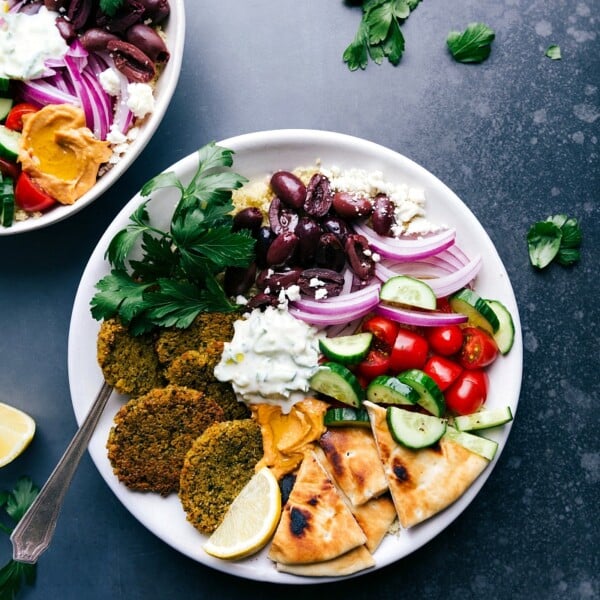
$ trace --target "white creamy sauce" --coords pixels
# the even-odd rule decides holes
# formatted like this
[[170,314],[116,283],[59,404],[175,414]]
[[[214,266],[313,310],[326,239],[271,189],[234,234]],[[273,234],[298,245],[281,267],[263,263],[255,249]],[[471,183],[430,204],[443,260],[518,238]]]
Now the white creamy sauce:
[[247,403],[266,403],[280,405],[283,413],[288,413],[293,404],[305,398],[309,388],[309,380],[318,367],[319,350],[318,339],[320,334],[317,329],[293,317],[283,307],[268,307],[263,311],[256,309],[249,313],[246,317],[235,322],[233,339],[225,344],[221,359],[213,372],[218,380],[230,382],[239,399]]
[[0,76],[12,79],[25,80],[37,78],[45,74],[46,68],[44,64],[46,60],[53,58],[61,58],[66,52],[68,48],[66,43],[60,34],[55,24],[57,13],[48,10],[42,6],[38,13],[30,15],[22,13],[0,13]]

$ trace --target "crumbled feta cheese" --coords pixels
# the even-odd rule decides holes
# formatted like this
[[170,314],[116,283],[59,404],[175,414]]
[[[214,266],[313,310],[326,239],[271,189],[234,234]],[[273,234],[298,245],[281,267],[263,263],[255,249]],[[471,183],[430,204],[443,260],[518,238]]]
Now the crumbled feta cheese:
[[108,68],[99,74],[99,80],[102,87],[104,91],[108,94],[112,96],[117,96],[120,92],[121,88],[120,83],[120,78],[118,73],[112,68]]
[[285,290],[287,296],[290,301],[295,301],[300,299],[301,295],[299,286],[295,284],[294,284],[290,286]]
[[153,111],[154,107],[154,99],[152,87],[150,85],[143,83],[130,83],[127,87],[127,106],[137,118],[142,118]]
[[310,287],[319,287],[325,285],[325,283],[317,278],[315,277],[314,277],[310,279],[309,284]]
[[322,299],[327,297],[328,293],[327,288],[323,287],[315,291],[315,299],[318,300]]

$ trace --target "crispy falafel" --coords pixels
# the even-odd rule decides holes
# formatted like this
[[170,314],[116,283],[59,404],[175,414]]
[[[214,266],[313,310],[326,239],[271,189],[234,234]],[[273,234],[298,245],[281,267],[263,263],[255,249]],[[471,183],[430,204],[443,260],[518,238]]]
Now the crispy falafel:
[[181,386],[169,385],[163,388],[156,388],[145,394],[126,403],[117,413],[107,442],[108,456],[117,479],[133,490],[155,492],[165,496],[178,490],[181,469],[186,455],[195,440],[209,426],[224,419],[223,410],[214,400],[198,391]]

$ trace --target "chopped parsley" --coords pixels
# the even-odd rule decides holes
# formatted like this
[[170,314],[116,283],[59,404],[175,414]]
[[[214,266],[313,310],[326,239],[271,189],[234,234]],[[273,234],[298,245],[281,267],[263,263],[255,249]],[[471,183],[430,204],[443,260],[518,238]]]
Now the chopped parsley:
[[545,53],[545,56],[553,60],[559,60],[562,58],[560,46],[553,44],[548,47]]
[[100,3],[100,8],[102,12],[111,17],[115,15],[118,10],[122,7],[124,0],[100,0],[99,5]]
[[448,34],[447,41],[447,45],[454,59],[459,62],[466,63],[478,63],[487,59],[491,51],[491,44],[495,37],[495,31],[483,23],[470,23],[463,32],[456,31],[452,31]]
[[198,168],[190,183],[185,186],[172,171],[164,172],[142,186],[141,195],[145,197],[162,188],[176,188],[181,196],[175,207],[168,230],[164,231],[152,225],[148,207],[151,198],[142,203],[130,217],[131,223],[113,237],[105,254],[112,268],[110,274],[98,281],[96,287],[98,291],[91,300],[91,314],[97,320],[118,317],[135,335],[149,331],[157,326],[186,328],[200,312],[230,312],[239,308],[226,296],[219,277],[228,266],[247,267],[253,258],[255,242],[248,231],[232,232],[232,191],[242,186],[248,180],[226,169],[233,165],[233,152],[212,142],[198,151]]
[[[0,530],[10,535],[17,523],[23,516],[39,492],[39,490],[28,477],[21,477],[12,491],[0,491],[0,506],[3,510],[3,515],[7,515],[11,520],[10,525],[0,519]],[[10,559],[0,570],[0,600],[14,600],[24,583],[28,585],[34,585],[36,574],[36,565]]]
[[579,261],[580,257],[579,249],[582,239],[582,234],[577,219],[568,217],[563,214],[548,217],[545,221],[538,221],[530,227],[527,236],[527,241],[530,261],[533,266],[542,269],[546,267],[554,260],[564,266],[569,266]]
[[351,71],[359,69],[366,69],[369,59],[373,60],[377,64],[381,64],[385,58],[394,66],[398,65],[405,49],[405,41],[400,27],[417,6],[421,0],[367,0],[362,3],[362,17],[355,37],[343,54],[343,60]]

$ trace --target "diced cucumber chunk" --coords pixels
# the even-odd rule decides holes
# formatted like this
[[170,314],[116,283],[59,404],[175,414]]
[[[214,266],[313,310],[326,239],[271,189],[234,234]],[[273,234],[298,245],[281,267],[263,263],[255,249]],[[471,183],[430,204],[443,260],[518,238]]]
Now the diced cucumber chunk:
[[431,446],[439,441],[446,431],[447,425],[446,419],[439,418],[434,416],[408,411],[395,406],[389,406],[386,412],[387,423],[391,434],[395,441],[411,449],[418,449]]
[[497,442],[468,432],[456,430],[454,427],[448,426],[444,435],[457,443],[466,449],[479,455],[491,461],[494,457],[498,448]]
[[454,418],[454,426],[461,431],[468,431],[484,429],[499,426],[511,421],[513,417],[512,412],[509,406],[489,409],[484,409],[472,414],[458,416]]
[[498,329],[500,324],[497,316],[494,311],[485,300],[472,290],[468,288],[463,288],[449,298],[449,303],[454,312],[460,313],[466,315],[470,324],[483,329],[493,335]]
[[340,364],[331,362],[327,362],[319,366],[317,370],[310,379],[310,386],[316,391],[350,406],[361,407],[364,393],[355,375],[344,366]]
[[512,347],[514,341],[515,331],[514,323],[511,313],[500,301],[488,299],[485,301],[488,305],[493,310],[497,317],[499,322],[499,327],[493,335],[499,350],[503,355],[507,354]]
[[370,427],[370,422],[368,413],[365,409],[361,409],[348,406],[349,407],[335,408],[331,408],[326,411],[324,418],[324,425],[328,427],[347,426],[359,426]]
[[0,97],[0,121],[3,121],[8,115],[12,107],[13,103],[11,98]]
[[329,338],[323,338],[319,339],[319,346],[322,353],[328,358],[343,364],[354,364],[360,362],[368,353],[371,343],[373,335],[369,332],[365,332],[356,334]]
[[8,227],[12,226],[14,218],[15,209],[14,196],[4,195],[0,204],[0,213],[2,217],[1,223],[3,227]]
[[7,128],[3,125],[0,125],[0,156],[1,156],[12,161],[16,161],[19,150],[19,144],[21,137],[21,133]]
[[380,292],[380,299],[385,302],[420,308],[424,309],[435,310],[437,306],[437,300],[435,294],[430,286],[421,280],[409,276],[399,275],[390,278],[382,285]]
[[424,372],[418,369],[410,369],[398,375],[399,380],[413,388],[419,395],[418,404],[434,416],[441,417],[445,411],[445,400],[443,394],[438,385],[431,377]]
[[376,404],[395,405],[413,405],[418,403],[420,397],[418,392],[411,386],[401,381],[397,377],[382,375],[373,379],[369,384],[366,391],[367,399]]

